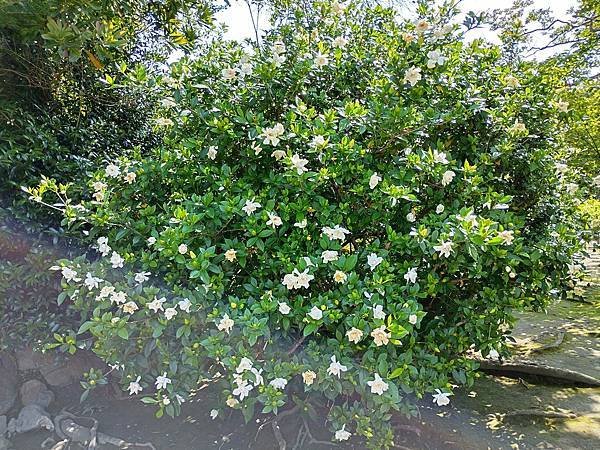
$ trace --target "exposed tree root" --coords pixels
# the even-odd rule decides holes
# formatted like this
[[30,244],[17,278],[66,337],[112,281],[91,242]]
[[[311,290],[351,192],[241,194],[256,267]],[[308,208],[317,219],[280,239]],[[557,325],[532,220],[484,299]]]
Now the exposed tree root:
[[[303,416],[300,427],[293,446],[290,450],[301,450],[310,445],[320,445],[336,447],[338,446],[336,443],[328,441],[319,440],[314,437],[306,420]],[[300,406],[296,405],[296,406],[279,414],[273,419],[262,424],[257,431],[255,438],[255,442],[257,439],[259,434],[264,427],[270,424],[279,447],[279,450],[288,450],[288,444],[281,432],[278,421],[286,417],[294,414],[300,410]]]
[[[122,448],[146,447],[155,450],[155,448],[150,442],[140,443],[131,443],[123,440],[97,431],[98,425],[98,421],[91,417],[76,416],[63,409],[54,419],[55,432],[63,441],[71,442],[75,442],[86,445],[88,450],[92,450],[96,448],[98,444],[107,444]],[[86,421],[92,424],[89,428],[80,424],[81,421]]]
[[273,431],[274,434],[279,446],[279,450],[286,450],[287,448],[287,444],[281,433],[279,426],[276,420],[273,420],[271,423]]
[[502,372],[533,375],[541,376],[575,384],[585,385],[595,387],[600,387],[600,380],[591,376],[578,372],[567,369],[553,367],[531,361],[517,360],[507,361],[477,360],[480,365],[480,369],[484,371],[493,373]]

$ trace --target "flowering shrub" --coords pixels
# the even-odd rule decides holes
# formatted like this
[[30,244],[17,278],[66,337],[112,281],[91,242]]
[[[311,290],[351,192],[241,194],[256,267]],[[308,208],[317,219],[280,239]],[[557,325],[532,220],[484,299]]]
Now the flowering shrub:
[[[513,310],[544,304],[551,290],[566,278],[566,266],[579,241],[569,223],[569,198],[577,189],[566,187],[550,156],[555,126],[565,115],[552,100],[552,90],[531,67],[501,65],[498,49],[479,41],[463,43],[460,27],[447,22],[451,12],[443,9],[438,16],[424,9],[422,21],[398,24],[392,11],[316,1],[311,18],[297,10],[272,31],[264,46],[248,53],[235,44],[216,41],[200,60],[182,59],[162,81],[166,97],[157,123],[168,130],[163,145],[150,155],[110,162],[90,179],[84,198],[69,198],[68,188],[46,179],[29,194],[42,203],[52,191],[58,196],[72,230],[84,230],[99,255],[60,261],[64,290],[58,300],[69,302],[83,317],[79,332],[95,352],[115,367],[124,388],[157,406],[157,415],[179,413],[181,403],[199,383],[216,383],[224,394],[213,415],[223,408],[239,409],[248,420],[256,414],[274,414],[293,407],[326,415],[334,440],[363,437],[371,448],[389,448],[394,435],[388,421],[393,411],[415,414],[414,399],[425,397],[441,406],[447,405],[454,386],[471,385],[477,365],[471,354],[503,355],[502,337],[511,326]],[[299,26],[309,19],[316,22],[314,28]]]

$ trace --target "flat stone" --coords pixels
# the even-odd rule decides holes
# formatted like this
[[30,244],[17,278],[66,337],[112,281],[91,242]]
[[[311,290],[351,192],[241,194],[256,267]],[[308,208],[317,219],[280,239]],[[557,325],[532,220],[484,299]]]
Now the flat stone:
[[10,353],[6,352],[0,352],[0,414],[3,414],[9,411],[12,407],[14,405],[18,389],[18,381],[19,379],[16,362]]
[[17,361],[18,369],[20,371],[34,370],[37,369],[37,357],[38,353],[35,353],[31,347],[27,347],[15,351],[15,357]]
[[12,418],[8,428],[17,433],[22,433],[43,428],[51,431],[54,430],[54,425],[49,413],[45,409],[38,405],[32,404],[33,405],[28,405],[22,408],[16,420]]
[[52,359],[52,363],[46,362],[38,366],[38,369],[48,385],[58,387],[66,386],[78,382],[83,378],[83,374],[93,368],[101,370],[105,370],[106,366],[101,360],[90,352],[78,351],[75,355],[69,356],[64,359]]
[[80,381],[84,373],[93,368],[103,370],[107,367],[102,361],[91,352],[83,351],[79,351],[74,355],[65,355],[54,352],[42,353],[34,351],[30,346],[16,351],[15,354],[17,361],[19,370],[23,371],[34,370],[39,371],[48,385],[55,387],[63,387]]
[[34,379],[26,382],[20,387],[20,397],[22,405],[25,406],[32,404],[36,404],[46,409],[54,399],[54,393],[46,387],[46,385],[38,380]]

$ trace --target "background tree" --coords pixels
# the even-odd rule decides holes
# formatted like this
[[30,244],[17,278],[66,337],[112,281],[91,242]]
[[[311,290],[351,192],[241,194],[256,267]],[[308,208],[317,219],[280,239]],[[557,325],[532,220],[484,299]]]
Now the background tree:
[[[156,144],[156,134],[149,120],[156,105],[151,91],[141,86],[147,79],[147,72],[161,70],[168,55],[177,47],[188,48],[210,25],[215,5],[205,0],[169,0],[162,2],[143,0],[110,1],[98,0],[87,2],[52,0],[3,0],[0,4],[0,182],[1,204],[6,207],[22,206],[23,198],[15,194],[15,190],[44,173],[60,178],[80,175],[89,169],[92,161],[125,153],[137,148],[143,151]],[[10,215],[26,216],[32,213],[20,207],[12,208]]]

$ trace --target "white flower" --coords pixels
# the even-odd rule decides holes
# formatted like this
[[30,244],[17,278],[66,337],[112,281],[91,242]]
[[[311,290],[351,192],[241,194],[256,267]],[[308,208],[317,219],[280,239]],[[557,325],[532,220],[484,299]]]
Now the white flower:
[[416,220],[416,215],[411,210],[406,216],[406,220],[411,223],[415,222]]
[[215,160],[217,155],[217,147],[215,146],[210,146],[208,149],[207,153],[207,157],[211,160]]
[[149,278],[150,272],[138,272],[140,273],[136,273],[134,277],[134,281],[139,284],[141,284],[149,280]]
[[123,266],[124,260],[118,253],[113,251],[111,256],[110,261],[112,265],[112,268],[122,268]]
[[518,79],[515,77],[511,75],[509,75],[505,78],[505,82],[508,87],[513,88],[520,87],[520,83]]
[[153,310],[156,314],[159,310],[163,311],[163,303],[167,302],[165,297],[158,299],[155,296],[154,300],[149,303],[146,304],[147,308]]
[[97,240],[97,250],[103,255],[101,256],[106,256],[110,253],[111,249],[111,248],[108,244],[108,238],[106,237],[99,237]]
[[498,360],[500,355],[499,356],[499,352],[495,349],[491,349],[486,357],[492,360]]
[[222,318],[217,326],[218,330],[220,331],[224,331],[228,334],[230,333],[234,325],[234,321],[233,320],[229,318],[228,314],[224,314],[223,318]]
[[307,370],[307,371],[302,372],[302,376],[303,380],[304,383],[309,386],[312,385],[317,376],[315,372],[311,370]]
[[434,150],[433,153],[433,159],[434,163],[447,164],[448,164],[447,156],[445,152],[439,152],[438,150]]
[[308,273],[308,269],[304,269],[301,273],[298,269],[294,269],[293,273],[296,277],[296,282],[299,287],[302,287],[308,289],[309,287],[309,283],[316,278],[312,275]]
[[297,279],[296,275],[292,272],[292,273],[284,275],[284,277],[282,281],[282,284],[284,284],[288,290],[294,289],[298,289],[299,288]]
[[407,70],[404,77],[403,81],[406,83],[410,83],[412,87],[422,79],[421,71],[421,68],[420,68],[413,66]]
[[106,166],[105,172],[106,176],[113,178],[117,178],[120,174],[120,170],[118,166],[114,164],[110,164]]
[[99,294],[97,295],[96,300],[100,301],[100,300],[108,297],[114,292],[115,288],[112,286],[103,286]]
[[154,236],[150,236],[147,240],[148,245],[154,245],[156,242],[156,238]]
[[334,48],[340,48],[342,49],[347,45],[348,41],[348,40],[341,36],[339,36],[334,39],[332,44]]
[[443,213],[445,209],[444,205],[440,204],[438,204],[436,208],[436,213],[439,214]]
[[450,255],[452,251],[453,242],[451,241],[443,241],[438,245],[433,247],[435,251],[439,252],[440,253],[440,257],[442,256],[448,258]]
[[171,108],[176,106],[176,103],[172,98],[168,97],[166,98],[165,98],[160,101],[160,105],[164,108]]
[[341,429],[336,431],[335,434],[335,440],[340,441],[345,441],[347,440],[351,437],[351,433],[345,430],[345,424],[344,424]]
[[178,252],[183,255],[187,253],[188,252],[188,248],[186,244],[184,243],[183,243],[178,246]]
[[461,214],[456,215],[456,219],[460,221],[464,221],[469,223],[473,226],[477,226],[478,224],[477,216],[475,215],[471,212],[470,212],[465,216],[459,215]]
[[250,369],[255,378],[255,386],[261,385],[264,384],[264,380],[262,376],[263,369],[261,369],[259,370],[253,367],[253,368]]
[[378,172],[376,172],[372,174],[369,180],[369,185],[370,189],[374,189],[379,183],[383,179],[376,173]]
[[278,161],[286,156],[286,154],[284,150],[274,150],[271,155],[272,156]]
[[510,131],[512,131],[514,133],[521,133],[525,134],[529,132],[528,131],[524,123],[521,122],[517,119],[514,124],[511,128]]
[[325,140],[324,136],[320,135],[317,135],[313,137],[311,144],[311,145],[315,147],[320,147],[324,145],[326,141]]
[[417,268],[415,267],[412,268],[411,267],[405,275],[404,274],[404,279],[409,282],[414,283],[416,282],[417,278]]
[[61,271],[63,278],[68,282],[73,281],[77,282],[81,281],[81,279],[77,277],[77,272],[74,270],[68,267],[63,267]]
[[130,382],[128,387],[129,393],[129,395],[136,395],[142,391],[143,389],[139,382],[141,378],[142,377],[138,376],[135,381]]
[[294,227],[296,227],[302,229],[306,228],[307,224],[307,220],[306,218],[299,222],[294,223]]
[[228,398],[226,401],[226,405],[230,407],[231,408],[233,408],[239,404],[239,402],[237,399],[233,398]]
[[442,185],[445,186],[446,186],[451,183],[455,176],[456,175],[455,172],[451,171],[452,170],[449,170],[445,171],[442,177]]
[[511,230],[506,230],[499,232],[498,235],[502,240],[504,245],[511,245],[513,240],[514,240],[514,232]]
[[319,68],[321,68],[327,65],[328,65],[329,61],[328,55],[326,54],[317,53],[314,59],[314,67]]
[[214,409],[213,408],[210,412],[210,418],[213,420],[217,418],[218,414],[218,410]]
[[432,50],[434,51],[429,51],[427,55],[428,58],[427,67],[431,69],[435,67],[437,65],[444,65],[447,59],[444,55],[443,57],[442,53],[438,50]]
[[560,112],[567,113],[568,111],[569,106],[569,102],[560,100],[562,101],[560,101],[556,102],[555,106]]
[[339,256],[337,251],[330,250],[326,250],[322,252],[321,257],[323,261],[323,263],[326,263],[338,260]]
[[278,305],[278,309],[281,314],[286,315],[290,313],[291,309],[289,305],[285,302],[279,302]]
[[445,24],[441,29],[437,30],[434,31],[434,36],[439,39],[443,37],[449,33],[453,31],[453,25],[451,24]]
[[361,330],[354,327],[352,328],[346,332],[346,335],[349,341],[354,343],[358,343],[362,338],[364,334]]
[[348,370],[346,366],[337,361],[335,356],[334,354],[331,358],[331,362],[327,370],[327,373],[331,375],[336,376],[339,378],[341,377],[341,372],[345,372]]
[[221,75],[223,79],[228,81],[231,80],[235,79],[237,74],[236,75],[236,70],[232,68],[225,68],[221,70]]
[[163,117],[160,117],[155,119],[155,122],[157,126],[167,127],[173,125],[173,121],[171,119]]
[[236,250],[232,249],[228,249],[225,253],[224,255],[227,260],[231,262],[235,261],[236,259],[236,254],[237,254]]
[[88,272],[84,281],[85,286],[90,290],[96,288],[96,290],[99,286],[99,282],[100,283],[104,281],[100,278],[94,276],[89,272]]
[[245,205],[242,209],[245,213],[249,216],[253,213],[259,208],[261,207],[261,204],[255,201],[254,197],[252,200],[246,200]]
[[433,399],[433,402],[437,404],[439,406],[444,406],[449,404],[450,403],[449,399],[449,395],[451,395],[452,394],[442,392],[440,389],[436,389],[436,394],[432,395]]
[[252,369],[253,367],[253,363],[250,359],[246,357],[242,357],[239,364],[236,369],[236,372],[239,374]]
[[184,299],[178,302],[179,309],[187,313],[189,313],[192,305],[190,300],[187,298]]
[[155,383],[157,389],[164,389],[168,386],[167,385],[172,383],[171,379],[167,377],[167,372],[164,372],[163,375],[157,377]]
[[556,164],[555,162],[555,168],[558,174],[564,175],[568,170],[568,165],[566,164],[557,162]]
[[381,305],[377,305],[372,308],[373,312],[373,315],[374,319],[385,320],[386,314],[383,310],[383,306]]
[[334,0],[331,4],[332,11],[337,15],[341,15],[345,10],[345,7],[336,0]]
[[277,67],[281,66],[286,60],[286,56],[282,54],[277,53],[273,53],[270,59],[271,62]]
[[375,270],[376,267],[383,262],[383,258],[374,253],[372,253],[368,255],[367,259],[367,263],[371,270],[371,271]]
[[252,64],[247,62],[241,64],[239,68],[237,69],[240,76],[242,78],[248,75],[252,75]]
[[284,390],[288,382],[286,379],[282,378],[274,378],[269,384],[275,388],[277,389]]
[[379,395],[381,395],[388,390],[389,386],[380,376],[380,375],[376,373],[375,375],[375,379],[367,382],[368,386],[372,387],[371,388],[371,393]]
[[416,23],[415,27],[417,32],[423,32],[429,29],[430,26],[428,21],[424,20],[420,20]]
[[278,54],[284,53],[286,51],[286,47],[283,41],[275,41],[273,45],[273,51]]
[[290,161],[292,165],[296,170],[298,175],[301,175],[309,170],[306,168],[306,164],[309,163],[307,159],[300,158],[299,154],[295,154],[291,157]]
[[333,278],[336,283],[343,283],[346,281],[347,277],[347,276],[343,271],[337,270],[336,271]]
[[333,228],[327,227],[322,227],[322,233],[326,235],[330,240],[337,240],[344,241],[346,238],[346,234],[350,234],[350,231],[337,225]]
[[280,141],[279,137],[285,132],[284,128],[282,124],[278,123],[273,127],[264,129],[263,134],[264,139],[263,143],[267,145],[269,144],[273,146],[277,146]]
[[314,305],[308,314],[312,319],[317,320],[321,320],[323,316],[323,314],[322,310],[315,306]]
[[127,298],[127,293],[122,291],[114,292],[114,290],[111,294],[110,299],[111,303],[114,303],[118,305],[121,304],[125,303]]
[[281,218],[274,213],[272,212],[268,212],[268,215],[269,219],[266,223],[266,225],[274,226],[272,227],[275,228],[282,225],[283,223]]
[[136,179],[136,173],[134,172],[129,172],[125,175],[124,179],[128,184],[132,184]]
[[138,305],[133,301],[128,301],[130,302],[125,303],[122,308],[124,312],[128,314],[132,314],[137,310],[139,309]]
[[386,328],[384,324],[379,327],[374,329],[371,333],[371,335],[374,339],[374,341],[377,347],[378,346],[387,345],[391,337],[391,333],[386,332]]
[[578,185],[575,183],[569,183],[565,185],[566,192],[571,195],[575,194],[576,193],[578,189]]
[[418,320],[418,316],[415,314],[411,314],[408,319],[409,323],[413,325],[415,325],[416,324]]
[[167,320],[171,320],[173,317],[177,315],[177,310],[173,307],[169,307],[164,311],[165,317]]
[[244,401],[242,400],[249,395],[249,393],[253,388],[254,387],[245,380],[241,380],[241,381],[242,382],[238,383],[238,387],[233,390],[232,393],[234,395],[239,396],[240,401]]

